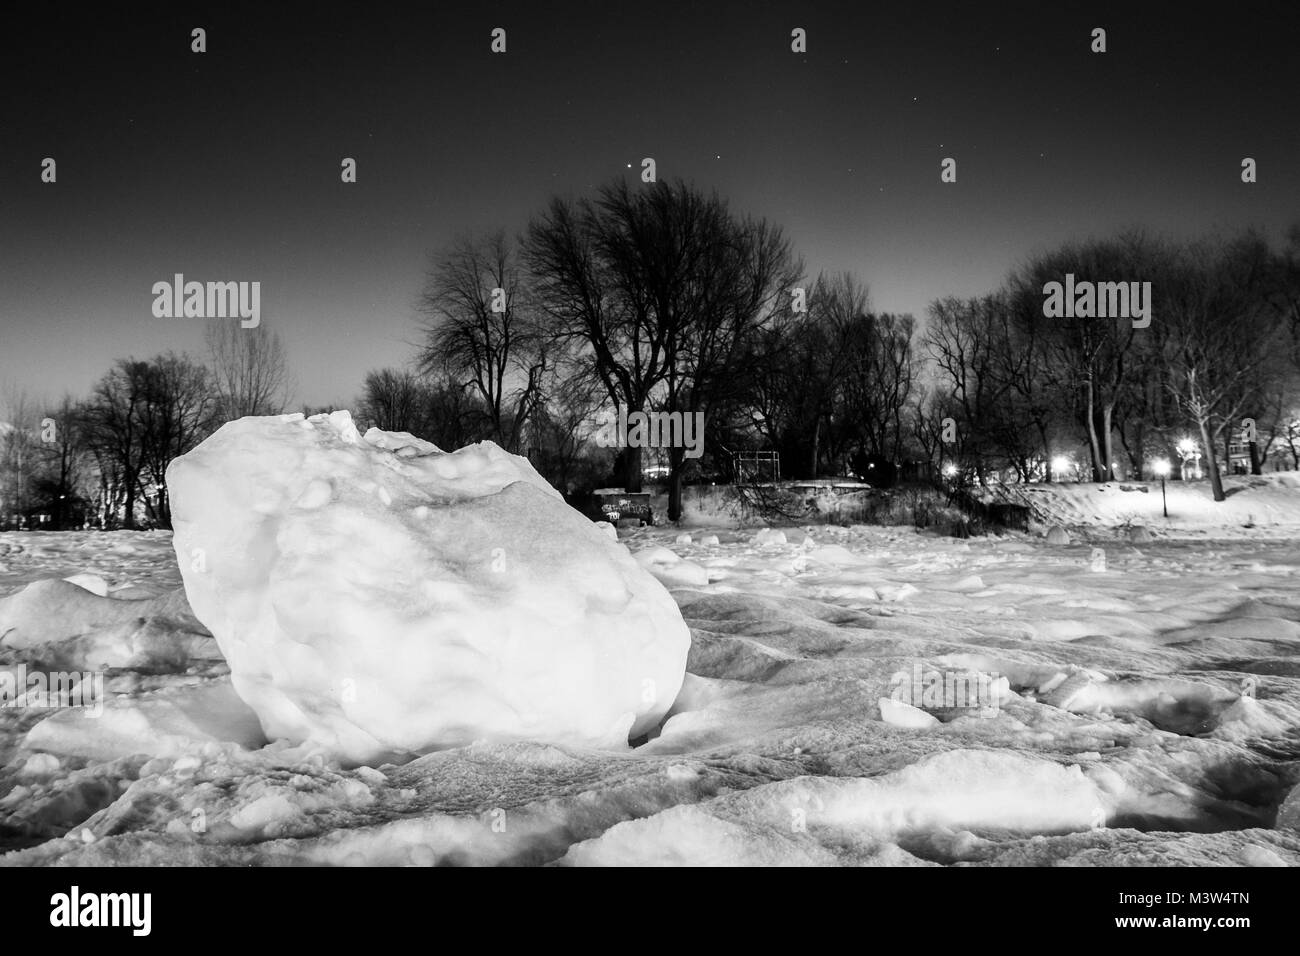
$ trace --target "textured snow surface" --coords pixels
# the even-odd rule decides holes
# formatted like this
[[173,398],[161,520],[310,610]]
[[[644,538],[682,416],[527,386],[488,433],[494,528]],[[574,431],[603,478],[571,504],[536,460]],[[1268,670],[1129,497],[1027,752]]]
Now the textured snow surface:
[[558,495],[526,462],[486,442],[448,453],[409,435],[372,430],[360,437],[346,411],[325,416],[249,418],[230,423],[168,468],[178,562],[193,611],[215,636],[230,666],[235,690],[259,717],[268,738],[316,745],[329,755],[362,764],[482,741],[525,739],[604,747],[622,746],[654,729],[676,697],[683,675],[690,634],[667,590]]
[[[755,543],[756,529],[690,528],[623,531],[613,548],[629,549],[647,571],[673,581],[686,565],[703,569],[708,582],[668,585],[692,635],[686,676],[660,733],[635,749],[537,741],[485,741],[358,767],[310,744],[266,743],[255,716],[233,691],[228,665],[218,656],[145,656],[106,671],[104,716],[90,719],[71,709],[0,708],[0,844],[2,864],[610,865],[614,864],[873,865],[1297,865],[1300,846],[1300,543],[1171,537],[1141,544],[1071,525],[1071,545],[1051,546],[1031,535],[956,541],[904,529],[785,527]],[[79,646],[119,647],[143,629],[184,642],[205,640],[177,606],[178,558],[166,534],[0,534],[0,619],[24,631],[21,648],[0,640],[0,667],[36,667]],[[993,706],[974,707],[931,681],[987,674]],[[33,583],[85,573],[103,579],[109,597],[46,586],[13,606]],[[134,603],[140,613],[126,621],[96,601]],[[1105,571],[1092,571],[1096,547],[1105,549]]]

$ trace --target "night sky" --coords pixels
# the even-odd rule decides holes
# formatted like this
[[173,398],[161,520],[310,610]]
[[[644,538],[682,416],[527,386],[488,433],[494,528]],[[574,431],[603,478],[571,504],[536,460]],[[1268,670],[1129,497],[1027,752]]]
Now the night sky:
[[[1276,240],[1300,215],[1300,112],[1296,103],[1300,16],[1295,3],[1202,5],[993,3],[632,3],[424,4],[397,13],[378,3],[272,11],[224,5],[215,13],[115,3],[92,14],[28,14],[0,31],[0,396],[18,387],[39,398],[84,394],[116,357],[202,349],[202,320],[153,318],[151,285],[181,271],[189,280],[260,280],[263,321],[286,339],[300,403],[352,402],[367,369],[406,363],[417,335],[415,307],[430,256],[457,233],[502,228],[516,234],[553,193],[581,196],[614,176],[638,177],[642,157],[655,157],[660,178],[682,177],[718,191],[738,209],[784,224],[810,270],[853,270],[869,283],[875,308],[921,315],[934,297],[989,292],[1024,255],[1063,240],[1140,224],[1175,236],[1254,224]],[[489,52],[491,29],[507,29],[507,54]],[[340,183],[342,158],[358,160],[358,183]],[[208,53],[190,53],[192,27],[206,28]],[[1108,53],[1090,53],[1091,29],[1106,28]],[[807,29],[808,53],[790,52],[792,28]],[[957,159],[958,182],[940,183],[942,158]],[[1255,157],[1259,182],[1242,184],[1239,164]],[[58,183],[40,182],[40,162],[56,158]]]

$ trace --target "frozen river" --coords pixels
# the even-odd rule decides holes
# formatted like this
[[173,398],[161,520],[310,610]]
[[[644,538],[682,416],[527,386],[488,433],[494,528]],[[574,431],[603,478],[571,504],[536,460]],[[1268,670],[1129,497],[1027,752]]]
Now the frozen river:
[[1134,545],[1116,535],[1056,548],[1030,536],[954,540],[903,529],[817,527],[764,533],[693,529],[689,543],[659,528],[626,533],[622,540],[671,590],[693,634],[686,684],[660,734],[625,751],[596,751],[539,743],[481,744],[433,753],[399,766],[343,768],[301,748],[265,743],[255,718],[234,695],[216,644],[186,612],[169,534],[0,534],[0,660],[9,671],[103,671],[102,715],[46,699],[0,709],[0,846],[5,864],[88,863],[559,864],[1300,864],[1300,804],[1283,802],[1300,777],[1300,544],[1279,540],[1166,540]]

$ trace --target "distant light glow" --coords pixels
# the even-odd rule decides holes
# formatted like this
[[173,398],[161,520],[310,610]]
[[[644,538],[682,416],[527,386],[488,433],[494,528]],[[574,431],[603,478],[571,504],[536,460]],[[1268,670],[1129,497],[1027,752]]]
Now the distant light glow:
[[1057,456],[1052,459],[1051,465],[1054,472],[1059,474],[1068,471],[1072,467],[1072,463],[1070,459],[1064,456]]
[[1165,459],[1158,459],[1153,464],[1153,469],[1156,475],[1162,478],[1166,477],[1170,474],[1171,468],[1170,462]]

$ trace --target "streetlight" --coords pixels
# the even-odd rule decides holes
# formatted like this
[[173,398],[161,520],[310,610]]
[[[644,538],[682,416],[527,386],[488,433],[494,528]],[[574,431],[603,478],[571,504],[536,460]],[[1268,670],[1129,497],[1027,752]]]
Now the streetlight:
[[1153,464],[1154,471],[1160,477],[1162,492],[1162,508],[1164,517],[1168,519],[1166,491],[1166,479],[1170,472],[1170,462],[1166,459],[1158,459]]
[[1071,467],[1071,460],[1064,456],[1057,456],[1052,459],[1052,469],[1059,481],[1061,476]]

